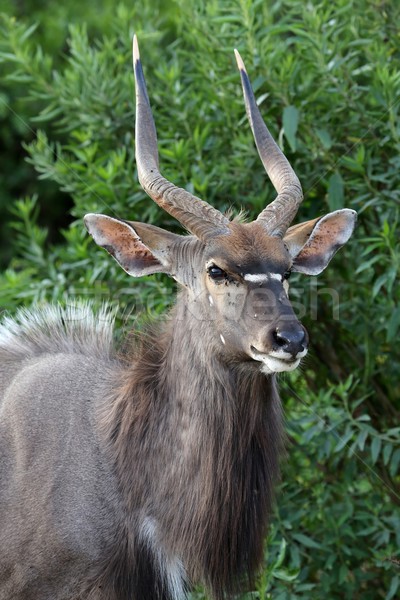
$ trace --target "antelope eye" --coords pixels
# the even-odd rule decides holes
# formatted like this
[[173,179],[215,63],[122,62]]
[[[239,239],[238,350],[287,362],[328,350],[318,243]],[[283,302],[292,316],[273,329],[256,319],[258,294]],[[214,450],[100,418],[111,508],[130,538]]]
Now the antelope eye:
[[285,281],[283,280],[288,280],[290,278],[292,271],[293,270],[289,269],[283,274],[282,280]]
[[224,270],[219,267],[215,265],[212,265],[208,267],[207,271],[211,279],[216,282],[221,282],[227,279],[227,274]]

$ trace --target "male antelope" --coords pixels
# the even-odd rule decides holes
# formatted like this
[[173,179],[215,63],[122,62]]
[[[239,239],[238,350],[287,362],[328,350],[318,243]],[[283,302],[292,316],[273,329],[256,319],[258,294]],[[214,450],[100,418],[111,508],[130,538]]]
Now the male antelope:
[[6,319],[0,331],[0,418],[0,600],[182,600],[193,583],[201,582],[213,599],[219,600],[233,592],[259,567],[281,444],[281,411],[274,373],[293,370],[307,351],[307,333],[294,314],[286,292],[286,280],[292,270],[314,275],[322,272],[337,249],[350,238],[357,215],[346,208],[288,229],[302,199],[299,181],[262,121],[242,59],[236,51],[248,116],[262,162],[279,196],[251,223],[232,222],[219,211],[163,178],[159,171],[156,136],[137,46],[134,40],[134,66],[136,82],[136,155],[140,184],[156,203],[179,220],[191,235],[176,235],[151,225],[92,214],[85,216],[85,224],[96,242],[110,252],[128,274],[137,276],[165,271],[177,280],[180,290],[170,319],[137,337],[130,350],[119,354],[112,349],[112,324],[83,307],[62,311],[59,307],[21,313],[15,320]]

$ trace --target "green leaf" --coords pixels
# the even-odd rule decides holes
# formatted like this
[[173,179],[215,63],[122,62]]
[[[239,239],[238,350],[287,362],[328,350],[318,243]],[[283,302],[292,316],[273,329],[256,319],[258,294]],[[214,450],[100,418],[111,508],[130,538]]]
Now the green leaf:
[[336,172],[330,177],[328,185],[328,204],[331,211],[335,211],[344,207],[344,183],[342,178],[338,172]]
[[400,447],[393,452],[390,462],[389,470],[391,477],[396,477],[394,476],[398,475],[398,471],[400,463]]
[[359,144],[357,148],[356,159],[356,160],[359,165],[363,165],[364,164],[365,156],[365,147],[363,144]]
[[295,581],[299,575],[300,571],[301,570],[278,569],[273,572],[273,576],[278,579],[283,581],[290,582]]
[[282,538],[280,545],[279,553],[274,566],[275,568],[279,568],[282,564],[284,560],[285,557],[287,544],[285,538]]
[[25,30],[19,40],[19,42],[20,44],[24,42],[35,32],[38,27],[39,23],[35,23],[33,24]]
[[358,268],[356,270],[356,274],[358,274],[370,268],[377,262],[382,260],[382,258],[380,254],[379,254],[372,257],[368,260],[366,261],[362,261]]
[[384,273],[378,277],[373,286],[372,291],[372,297],[375,298],[379,293],[381,289],[386,283],[388,279],[388,276],[386,272]]
[[292,151],[296,151],[296,136],[299,120],[299,113],[298,109],[294,106],[291,105],[284,108],[283,113],[283,127],[285,136],[288,141]]
[[336,452],[340,452],[343,448],[347,446],[348,442],[353,438],[354,432],[352,429],[348,429],[343,435],[339,436],[339,440],[336,446],[334,451]]
[[325,150],[329,150],[332,146],[333,142],[330,134],[328,130],[324,129],[318,129],[320,128],[316,129],[316,133],[322,145]]
[[360,450],[363,451],[365,446],[365,442],[367,438],[368,434],[368,433],[366,429],[362,429],[364,430],[361,430],[357,438],[356,442]]
[[371,445],[371,454],[372,464],[375,464],[378,458],[381,448],[382,442],[380,438],[379,437],[375,437],[372,442]]
[[387,466],[389,462],[389,460],[393,450],[393,445],[389,443],[386,443],[384,446],[383,453],[383,457],[384,465]]
[[399,588],[400,584],[400,577],[396,574],[392,579],[390,587],[385,597],[385,600],[392,600],[395,596]]
[[299,542],[302,545],[306,547],[311,548],[320,549],[322,546],[307,535],[300,533],[295,533],[294,535],[293,533],[293,538]]
[[358,162],[354,159],[349,156],[345,155],[340,160],[340,164],[351,171],[359,174],[364,173],[364,167]]

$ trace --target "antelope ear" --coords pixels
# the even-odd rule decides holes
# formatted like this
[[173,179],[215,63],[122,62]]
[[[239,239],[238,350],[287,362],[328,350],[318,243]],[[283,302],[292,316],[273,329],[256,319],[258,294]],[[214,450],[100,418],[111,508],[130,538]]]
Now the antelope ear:
[[310,275],[317,275],[324,270],[334,255],[349,239],[352,234],[357,218],[356,212],[349,209],[341,209],[322,217],[290,227],[284,237],[285,242],[293,259],[293,271],[299,272]]
[[132,276],[139,276],[162,272],[170,274],[171,263],[170,256],[170,251],[172,244],[179,240],[180,236],[173,234],[151,225],[125,221],[99,214],[87,214],[84,218],[85,225],[95,242],[109,252],[126,272]]

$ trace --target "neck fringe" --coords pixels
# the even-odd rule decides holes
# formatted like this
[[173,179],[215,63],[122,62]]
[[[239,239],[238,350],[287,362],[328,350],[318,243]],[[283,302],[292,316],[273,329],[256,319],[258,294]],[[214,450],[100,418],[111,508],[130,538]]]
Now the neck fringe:
[[[138,537],[143,519],[150,519],[157,523],[159,544],[167,560],[177,556],[183,562],[188,581],[192,583],[203,583],[213,600],[221,600],[250,584],[262,561],[264,540],[273,498],[273,487],[279,476],[278,456],[282,446],[281,409],[274,379],[266,377],[248,365],[226,366],[214,355],[208,368],[215,375],[211,380],[194,353],[183,348],[181,340],[171,341],[171,330],[154,327],[134,337],[125,349],[122,358],[126,366],[116,394],[103,419],[103,429],[108,439],[120,486],[126,515],[124,527],[127,545],[123,551],[131,567],[126,566],[124,588],[137,600],[144,580],[152,587],[154,600],[174,598],[165,592],[165,583],[156,579],[150,585],[148,572],[143,573],[143,545]],[[153,561],[150,568],[156,572]]]

